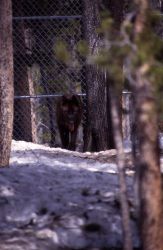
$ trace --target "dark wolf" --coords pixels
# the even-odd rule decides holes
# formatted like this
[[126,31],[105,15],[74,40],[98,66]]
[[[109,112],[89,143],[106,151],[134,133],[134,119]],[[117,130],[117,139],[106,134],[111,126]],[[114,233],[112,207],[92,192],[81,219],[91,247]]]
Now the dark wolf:
[[57,123],[59,131],[62,144],[62,148],[68,149],[71,150],[75,150],[76,148],[76,142],[78,130],[78,128],[81,122],[82,116],[82,103],[79,96],[74,94],[75,95],[64,95],[59,98],[56,108],[56,111]]

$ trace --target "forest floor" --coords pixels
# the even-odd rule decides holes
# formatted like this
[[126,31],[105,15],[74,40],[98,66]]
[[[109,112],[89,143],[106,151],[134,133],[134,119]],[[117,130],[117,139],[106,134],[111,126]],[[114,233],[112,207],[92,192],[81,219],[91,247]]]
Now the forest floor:
[[[117,168],[115,161],[117,151],[113,150],[96,153],[86,153],[72,152],[58,148],[50,148],[45,146],[19,141],[20,142],[13,141],[12,146],[12,151],[9,168],[0,169],[0,250],[73,250],[77,249],[84,250],[96,250],[121,249],[123,236],[122,233]],[[133,173],[131,157],[129,151],[126,152],[127,170],[126,169],[129,198],[128,199],[130,208],[131,228],[133,235],[133,240],[135,248],[139,246],[139,241],[137,232],[135,212],[133,206]]]

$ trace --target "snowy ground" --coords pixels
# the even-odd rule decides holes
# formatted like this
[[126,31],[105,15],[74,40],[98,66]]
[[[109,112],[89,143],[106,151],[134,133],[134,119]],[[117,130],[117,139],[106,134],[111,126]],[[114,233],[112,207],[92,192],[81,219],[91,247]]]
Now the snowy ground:
[[[113,249],[110,247],[115,247],[115,249],[121,249],[122,243],[122,236],[118,184],[117,171],[115,161],[115,150],[93,154],[85,153],[85,154],[58,149],[51,149],[47,147],[30,143],[13,141],[10,168],[4,169],[0,169],[0,250],[68,250],[80,249],[84,250]],[[138,246],[139,242],[137,237],[134,211],[132,204],[133,184],[132,171],[128,170],[127,182],[130,195],[131,225],[133,232],[134,245]],[[127,157],[127,162],[131,165],[130,156],[128,152]],[[106,155],[109,154],[109,159],[106,164]]]

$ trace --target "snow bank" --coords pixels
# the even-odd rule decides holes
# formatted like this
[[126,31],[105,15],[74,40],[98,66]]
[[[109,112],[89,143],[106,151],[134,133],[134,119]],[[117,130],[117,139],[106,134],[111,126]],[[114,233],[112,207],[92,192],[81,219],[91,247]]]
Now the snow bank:
[[[119,196],[118,187],[117,168],[115,162],[116,150],[109,151],[109,163],[106,163],[106,154],[101,152],[96,154],[72,152],[57,148],[53,149],[45,146],[20,141],[20,142],[13,141],[12,146],[12,152],[10,162],[10,168],[0,170],[0,239],[1,250],[29,250],[88,249],[99,249],[111,247],[122,247],[122,235]],[[139,242],[137,235],[135,220],[135,213],[132,205],[133,183],[132,177],[127,177],[128,188],[130,196],[131,222],[133,233],[134,246],[138,246]]]

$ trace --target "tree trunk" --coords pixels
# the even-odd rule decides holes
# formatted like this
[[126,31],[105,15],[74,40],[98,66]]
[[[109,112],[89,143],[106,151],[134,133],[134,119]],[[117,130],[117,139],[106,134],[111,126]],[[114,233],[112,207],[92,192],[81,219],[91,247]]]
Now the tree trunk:
[[[87,116],[88,126],[85,132],[84,151],[90,150],[89,146],[91,140],[91,151],[98,151],[107,149],[107,130],[106,107],[106,85],[103,73],[99,70],[97,66],[86,65],[86,83],[87,105],[88,105],[87,109],[88,111]],[[84,33],[85,37],[90,49],[90,53],[93,54],[98,53],[99,42],[100,42],[96,29],[100,25],[99,10],[98,1],[94,0],[86,1],[88,0],[83,0],[84,11],[83,16]]]
[[113,129],[115,145],[117,152],[117,156],[116,158],[118,170],[119,184],[120,199],[121,207],[122,218],[123,238],[123,249],[126,250],[131,250],[133,249],[132,240],[132,236],[130,222],[130,217],[128,201],[127,196],[127,190],[125,176],[125,168],[126,164],[125,155],[123,147],[123,143],[121,129],[121,120],[119,116],[118,107],[118,99],[116,98],[116,94],[114,88],[115,84],[113,80],[111,84],[111,78],[109,82],[110,86],[110,91],[111,97],[110,95],[111,111],[112,117]]
[[[139,186],[139,196],[140,226],[143,249],[147,249],[154,250],[154,249],[161,250],[163,245],[162,236],[162,206],[161,177],[160,170],[159,153],[157,132],[157,122],[155,106],[154,100],[149,90],[147,90],[145,86],[137,90],[136,105],[136,120],[138,125],[137,130],[137,136],[139,143],[139,150],[140,154],[137,160],[138,164],[137,168],[137,183]],[[142,95],[142,90],[145,95]]]
[[12,7],[11,0],[1,0],[0,3],[0,60],[0,167],[4,167],[9,165],[9,160],[11,148],[12,133],[13,125],[13,56],[12,33]]
[[[105,7],[108,9],[113,19],[114,23],[114,27],[117,34],[118,35],[120,27],[124,17],[124,6],[125,2],[124,0],[118,1],[120,0],[112,0],[106,1],[104,0]],[[111,116],[111,103],[110,105],[111,94],[109,93],[110,89],[110,84],[108,80],[107,83],[107,90],[106,88],[107,96],[107,115],[108,137],[108,148],[115,148],[114,138],[113,133],[113,128]],[[118,97],[118,109],[120,121],[120,129],[122,134],[122,96],[123,84],[122,82],[121,88],[118,89],[118,93],[116,93]],[[122,69],[123,67],[123,62],[122,64]]]
[[106,88],[107,96],[107,122],[108,130],[107,137],[108,145],[108,149],[112,149],[115,148],[114,136],[113,129],[112,119],[111,112],[111,99],[110,86],[111,88],[110,84],[110,81],[109,80],[111,79],[108,79]]
[[[136,112],[135,116],[137,126],[136,130],[138,142],[138,148],[139,156],[138,154],[136,160],[138,163],[136,174],[137,184],[139,188],[138,193],[139,197],[140,226],[140,230],[142,242],[142,250],[162,250],[163,246],[163,236],[162,217],[163,213],[162,206],[162,199],[161,180],[159,154],[158,133],[156,108],[155,101],[153,96],[153,92],[152,85],[146,77],[146,69],[150,68],[147,61],[145,65],[144,63],[137,68],[135,73],[136,83],[134,87],[135,103]],[[134,2],[136,2],[138,6],[138,13],[135,24],[135,39],[137,40],[144,31],[147,24],[147,20],[148,0],[138,0]]]
[[[25,60],[27,56],[26,51],[26,47],[25,39],[26,41],[30,38],[25,37],[25,28],[24,21],[19,19],[18,23],[16,23],[14,31],[14,81],[15,95],[19,96],[26,95],[30,95],[34,94],[34,89],[33,82],[31,78],[31,73],[27,64],[27,61]],[[14,103],[14,138],[18,140],[23,140],[27,141],[36,142],[37,141],[36,122],[35,105],[32,99],[16,99]]]

